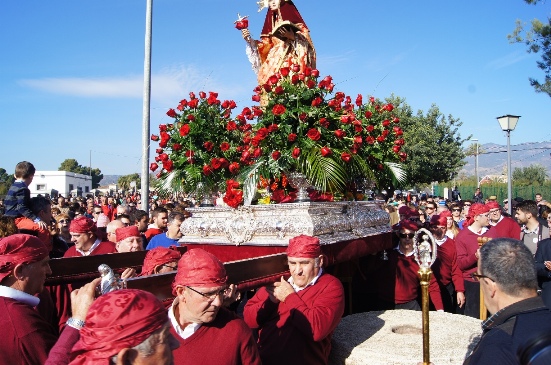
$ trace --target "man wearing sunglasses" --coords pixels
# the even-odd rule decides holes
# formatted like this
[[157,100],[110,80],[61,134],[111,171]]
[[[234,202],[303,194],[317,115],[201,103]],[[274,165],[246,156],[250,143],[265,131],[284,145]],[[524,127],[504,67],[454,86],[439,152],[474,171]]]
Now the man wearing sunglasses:
[[[465,360],[464,365],[485,364],[520,364],[517,355],[520,349],[528,343],[533,342],[546,333],[551,333],[551,313],[537,294],[537,287],[536,270],[531,252],[521,241],[508,238],[498,238],[488,242],[480,248],[476,272],[473,272],[473,278],[479,282],[484,295],[484,303],[492,316],[482,323],[483,333],[479,343],[470,356]],[[549,364],[550,353],[547,349],[538,360],[538,364]],[[521,362],[534,364],[537,362]]]
[[[377,293],[377,299],[376,310],[399,309],[420,310],[420,306],[418,300],[420,297],[420,283],[418,275],[419,266],[415,260],[413,250],[413,241],[418,228],[417,224],[409,220],[403,220],[392,227],[399,239],[398,245],[388,253],[388,260],[379,260],[373,264],[374,271],[371,273],[372,281],[375,285],[375,289]],[[443,311],[444,308],[438,284],[434,276],[432,276],[429,286],[429,293],[431,301],[437,310]]]
[[250,328],[236,315],[223,307],[224,297],[228,293],[227,276],[223,264],[213,255],[197,247],[186,252],[178,262],[178,268],[173,284],[173,292],[176,297],[168,313],[171,324],[171,331],[179,341],[181,347],[174,351],[174,365],[200,365],[204,364],[229,365],[261,365],[257,347]]
[[513,219],[509,217],[503,216],[501,207],[497,201],[490,201],[486,204],[489,209],[489,219],[490,231],[493,231],[496,237],[506,237],[516,239],[520,239],[521,233],[521,228],[519,224]]

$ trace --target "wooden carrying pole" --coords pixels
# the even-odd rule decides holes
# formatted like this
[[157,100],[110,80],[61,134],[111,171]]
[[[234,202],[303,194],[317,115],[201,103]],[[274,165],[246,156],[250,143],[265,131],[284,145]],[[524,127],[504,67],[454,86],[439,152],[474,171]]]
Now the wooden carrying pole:
[[[480,303],[479,307],[480,307],[479,315],[481,320],[483,321],[487,319],[487,309],[485,305],[483,291],[482,292],[482,287],[480,285]],[[492,239],[488,237],[478,237],[477,240],[480,249],[480,247],[481,247],[490,240]]]

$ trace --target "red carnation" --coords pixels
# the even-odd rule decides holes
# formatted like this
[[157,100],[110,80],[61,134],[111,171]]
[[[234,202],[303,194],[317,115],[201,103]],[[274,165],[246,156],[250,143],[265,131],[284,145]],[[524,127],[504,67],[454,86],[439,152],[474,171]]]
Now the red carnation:
[[226,151],[230,148],[230,144],[227,142],[222,142],[220,146],[221,151],[225,152]]

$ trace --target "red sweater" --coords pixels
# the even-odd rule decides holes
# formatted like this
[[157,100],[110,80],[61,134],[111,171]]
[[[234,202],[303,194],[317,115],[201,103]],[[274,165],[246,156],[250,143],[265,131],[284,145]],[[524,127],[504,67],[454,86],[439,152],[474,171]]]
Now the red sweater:
[[[112,242],[108,241],[103,241],[92,251],[91,255],[99,255],[113,253],[117,253],[116,246],[116,244]],[[72,246],[64,253],[64,258],[71,257],[82,257],[82,254],[80,253],[76,250],[76,246]]]
[[[378,295],[382,300],[397,304],[403,304],[417,299],[420,287],[420,281],[418,273],[420,267],[415,260],[413,255],[406,256],[394,249],[389,252],[387,261],[382,262],[380,267],[375,273],[375,277]],[[434,275],[431,275],[431,280],[429,286],[429,292],[430,298],[434,306],[438,310],[444,310],[439,287]]]
[[264,365],[276,364],[293,365],[316,365],[327,364],[331,346],[331,337],[344,312],[344,292],[341,282],[331,275],[323,273],[315,284],[288,296],[284,302],[272,303],[265,288],[259,289],[253,298],[248,301],[244,309],[244,320],[252,328],[259,328],[259,336],[258,343],[260,356]]
[[471,231],[468,226],[460,231],[455,239],[457,254],[457,262],[460,269],[462,271],[464,280],[474,282],[470,275],[477,271],[477,259],[475,255],[479,247],[478,241],[478,237],[486,237],[495,238],[495,232],[489,231],[479,235]]
[[0,336],[0,363],[13,365],[22,364],[28,365],[35,364],[44,364],[48,356],[48,353],[55,343],[57,339],[56,332],[52,326],[48,323],[30,306],[26,304],[7,297],[0,297],[0,327],[2,330],[2,336]]
[[186,339],[181,338],[171,325],[171,332],[180,343],[180,347],[173,351],[174,361],[174,365],[260,365],[261,363],[257,347],[253,338],[252,332],[243,321],[232,312],[224,308],[220,308],[219,312],[213,322],[204,324],[192,335]]
[[456,292],[464,292],[464,283],[461,270],[457,264],[457,255],[455,241],[446,236],[446,240],[442,245],[438,245],[437,252],[437,258],[435,262],[431,267],[432,270],[436,279],[441,285],[446,286],[451,282],[453,282]]
[[494,226],[490,226],[490,229],[496,238],[505,237],[511,238],[519,240],[520,239],[521,229],[520,225],[512,218],[503,216],[503,218]]

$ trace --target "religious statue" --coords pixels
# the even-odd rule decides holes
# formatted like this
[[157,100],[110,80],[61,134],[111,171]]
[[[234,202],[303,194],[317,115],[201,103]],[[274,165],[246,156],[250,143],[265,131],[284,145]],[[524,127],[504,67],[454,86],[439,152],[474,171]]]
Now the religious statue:
[[[297,64],[302,71],[307,67],[314,69],[316,65],[316,55],[314,46],[310,37],[310,32],[292,0],[259,0],[259,10],[269,7],[259,40],[253,40],[246,26],[238,27],[247,43],[247,55],[257,76],[259,85],[265,84],[270,76],[274,75],[283,67],[290,67]],[[243,24],[243,17],[239,17],[236,23]]]
[[101,281],[98,290],[100,295],[106,294],[112,291],[122,289],[125,287],[124,283],[114,272],[109,266],[105,264],[101,264],[98,268],[98,270],[101,276]]

